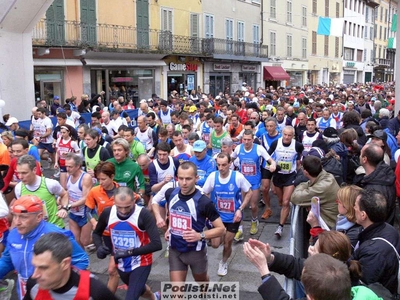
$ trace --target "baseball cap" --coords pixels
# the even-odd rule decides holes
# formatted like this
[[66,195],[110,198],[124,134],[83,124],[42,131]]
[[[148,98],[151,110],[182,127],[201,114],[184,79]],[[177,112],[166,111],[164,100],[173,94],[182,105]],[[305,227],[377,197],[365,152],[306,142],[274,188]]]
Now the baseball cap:
[[336,138],[338,137],[338,133],[336,129],[332,127],[330,127],[326,128],[323,132],[323,136],[330,138]]
[[54,95],[53,100],[59,100],[60,99],[59,96],[55,96]]
[[11,209],[13,213],[28,213],[41,212],[43,209],[43,204],[42,202],[37,196],[33,195],[24,195],[15,201]]
[[191,113],[197,111],[197,110],[196,106],[192,105],[194,106],[190,106],[189,111]]
[[146,99],[142,99],[140,102],[140,104],[145,103],[147,103],[147,100]]
[[374,131],[372,136],[375,138],[382,139],[380,140],[386,141],[387,139],[387,133],[383,130],[379,129]]
[[265,109],[267,110],[271,110],[269,111],[273,110],[273,105],[267,105]]
[[321,159],[325,156],[325,154],[323,150],[318,147],[313,147],[308,151],[303,151],[302,154],[304,157],[311,156],[309,155],[315,156]]
[[205,148],[206,150],[206,143],[202,140],[198,140],[194,142],[193,147],[193,151],[196,152],[202,152]]
[[299,102],[294,102],[293,105],[294,108],[299,108],[300,106]]
[[7,126],[11,126],[12,124],[20,122],[14,117],[10,117],[6,123],[5,125]]

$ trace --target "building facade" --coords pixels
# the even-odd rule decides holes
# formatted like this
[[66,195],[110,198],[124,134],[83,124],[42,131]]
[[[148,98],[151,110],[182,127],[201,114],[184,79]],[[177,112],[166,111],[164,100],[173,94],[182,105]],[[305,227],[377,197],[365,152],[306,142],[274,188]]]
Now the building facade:
[[[264,77],[264,82],[266,86],[272,85],[301,86],[308,83],[307,74],[308,66],[308,54],[309,50],[308,41],[308,34],[310,18],[310,13],[308,4],[309,0],[289,0],[285,1],[271,0],[264,0],[264,39],[269,47],[269,61],[262,64],[265,72]],[[275,73],[279,68],[283,68],[287,73],[285,77],[283,72]]]

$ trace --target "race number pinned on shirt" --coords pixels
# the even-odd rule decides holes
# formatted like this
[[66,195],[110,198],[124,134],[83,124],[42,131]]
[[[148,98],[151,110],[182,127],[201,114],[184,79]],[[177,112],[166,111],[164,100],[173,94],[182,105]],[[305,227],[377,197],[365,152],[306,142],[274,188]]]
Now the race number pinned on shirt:
[[284,161],[278,161],[278,165],[279,165],[281,169],[281,173],[286,173],[286,174],[290,173],[290,172],[292,168],[292,162]]
[[192,221],[191,214],[188,212],[180,212],[175,210],[171,210],[170,215],[170,224],[171,222],[170,228],[170,232],[175,235],[182,236],[185,231],[193,229],[192,228]]
[[245,176],[256,176],[257,172],[257,166],[255,162],[251,160],[243,160],[242,164],[241,165],[241,173]]
[[20,274],[18,274],[18,278],[19,290],[19,299],[21,300],[25,297],[26,293],[26,289],[27,279],[23,278]]
[[114,246],[115,250],[126,250],[136,248],[139,246],[136,242],[137,238],[137,235],[135,231],[119,230],[117,230],[111,229],[111,234],[113,246]]
[[218,196],[217,203],[218,207],[218,211],[225,213],[234,213],[235,209],[234,208],[234,199],[232,198],[219,198]]

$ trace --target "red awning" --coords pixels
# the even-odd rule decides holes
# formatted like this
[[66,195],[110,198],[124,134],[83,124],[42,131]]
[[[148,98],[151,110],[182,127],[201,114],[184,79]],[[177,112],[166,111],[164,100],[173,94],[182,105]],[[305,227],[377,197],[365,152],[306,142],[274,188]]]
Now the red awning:
[[280,81],[283,80],[289,80],[290,78],[289,74],[281,67],[279,66],[265,66],[264,69],[264,80]]

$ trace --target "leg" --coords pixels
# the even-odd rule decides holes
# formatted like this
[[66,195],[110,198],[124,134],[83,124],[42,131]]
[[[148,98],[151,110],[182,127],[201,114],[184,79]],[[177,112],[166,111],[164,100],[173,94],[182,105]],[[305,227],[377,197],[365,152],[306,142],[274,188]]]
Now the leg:
[[67,190],[67,173],[65,172],[60,172],[60,183],[62,187],[66,190]]
[[270,199],[269,195],[270,185],[270,179],[262,179],[262,195],[266,208],[266,209],[270,209]]
[[[147,266],[139,267],[128,273],[124,273],[120,271],[118,271],[124,283],[128,285],[127,293],[125,299],[128,300],[138,300],[142,294],[145,298],[152,299],[153,295],[150,288],[146,284],[149,275],[151,270],[151,265]],[[125,277],[128,275],[128,278]]]
[[281,211],[280,224],[282,225],[285,223],[288,216],[290,212],[290,198],[294,190],[294,185],[289,185],[291,186],[287,186],[283,187],[282,209]]
[[211,247],[215,249],[219,248],[219,247],[222,243],[222,237],[219,237],[211,239]]
[[114,256],[110,256],[110,260],[109,262],[108,269],[109,279],[107,285],[108,289],[112,292],[115,293],[117,289],[119,281],[119,277],[115,263]]
[[73,220],[72,220],[70,216],[69,221],[69,227],[75,238],[75,239],[83,249],[84,245],[82,243],[80,238],[81,234],[81,229],[77,223]]
[[258,213],[258,203],[260,196],[260,192],[259,187],[258,189],[254,189],[252,193],[252,197],[251,197],[250,202],[252,214],[253,221],[255,219],[257,219]]
[[92,224],[89,222],[87,222],[81,229],[80,239],[82,244],[84,247],[87,246],[92,243],[91,232],[92,234]]
[[232,247],[233,239],[235,235],[235,233],[227,231],[224,238],[223,258],[223,263],[227,262],[227,261],[231,255],[232,251]]
[[185,271],[170,271],[170,281],[173,282],[185,282],[186,280],[187,274],[187,270]]

